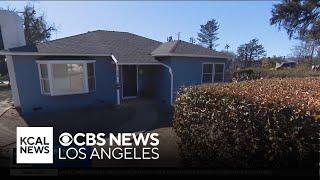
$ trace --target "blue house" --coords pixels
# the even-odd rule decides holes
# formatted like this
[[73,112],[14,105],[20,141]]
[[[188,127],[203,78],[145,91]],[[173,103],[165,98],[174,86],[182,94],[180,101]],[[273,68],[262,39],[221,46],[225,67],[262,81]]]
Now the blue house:
[[204,83],[225,82],[227,59],[218,52],[179,40],[164,43],[126,32],[98,30],[47,42],[11,48],[0,51],[0,55],[6,56],[7,63],[12,89],[14,105],[21,108],[23,113],[30,113],[36,111],[56,111],[82,107],[101,102],[113,104],[121,104],[127,99],[143,97],[153,99],[166,106],[171,106],[180,87]]

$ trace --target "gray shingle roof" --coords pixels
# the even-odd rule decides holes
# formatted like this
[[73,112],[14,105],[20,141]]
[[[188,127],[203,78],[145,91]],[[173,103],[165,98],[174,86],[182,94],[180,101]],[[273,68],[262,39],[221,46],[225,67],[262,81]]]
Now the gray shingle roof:
[[36,52],[43,53],[84,54],[112,54],[115,56],[119,63],[160,63],[154,58],[149,54],[162,43],[160,42],[143,37],[133,34],[125,32],[106,31],[100,30],[95,31],[68,37],[34,45],[28,46],[24,46],[10,49],[11,52]]
[[194,44],[179,40],[175,40],[177,41],[167,42],[162,44],[151,53],[152,55],[157,57],[162,56],[186,56],[205,57],[213,57],[226,58],[222,53],[202,47],[202,46]]
[[185,42],[180,40],[176,41],[163,43],[127,32],[106,31],[102,30],[94,31],[59,39],[43,43],[39,43],[35,45],[24,46],[10,49],[11,52],[34,52],[38,53],[67,54],[97,54],[114,55],[120,64],[156,63],[160,63],[155,57],[166,56],[175,56],[208,57],[220,57],[220,53],[197,45]]

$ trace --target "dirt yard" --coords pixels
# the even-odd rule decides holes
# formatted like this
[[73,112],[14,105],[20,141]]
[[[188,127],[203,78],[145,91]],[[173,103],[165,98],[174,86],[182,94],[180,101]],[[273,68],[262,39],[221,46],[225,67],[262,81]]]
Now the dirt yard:
[[[118,129],[113,131],[127,132],[131,132],[158,133],[160,136],[160,145],[158,146],[160,158],[157,160],[144,161],[140,160],[136,160],[123,162],[124,161],[106,160],[96,160],[92,162],[92,167],[139,167],[177,167],[181,166],[181,157],[180,159],[178,144],[179,140],[172,128],[173,127],[156,128],[158,129],[143,131],[131,131],[121,128],[121,125],[128,126],[128,122],[127,122],[125,117],[133,114],[129,111],[121,111],[124,113],[121,113],[123,117],[116,122],[112,123],[101,122],[98,124],[90,125],[89,129],[93,128],[97,128],[97,126],[102,126],[94,131],[100,130],[102,132],[111,131],[104,127],[113,124],[113,127],[118,127]],[[8,159],[12,150],[15,146],[16,136],[16,127],[23,127],[28,126],[28,120],[30,126],[30,116],[26,118],[20,114],[17,110],[13,109],[8,109],[0,118],[0,166],[7,166],[2,164],[8,164]],[[32,127],[36,124],[40,126],[43,123],[51,123],[46,126],[62,125],[53,122],[63,116],[58,116],[52,117],[53,114],[46,114],[38,115],[37,118],[32,119]],[[92,118],[94,113],[95,115],[101,118],[97,118],[103,121],[104,120],[110,120],[110,117],[115,116],[108,114],[109,119],[105,119],[106,115],[103,116],[101,111],[94,110],[96,111],[91,112],[89,117]],[[76,113],[72,113],[67,115],[65,113],[64,118],[68,117],[73,123],[75,120],[71,115]],[[82,122],[79,122],[80,128],[79,130],[87,126]],[[95,120],[88,123],[94,124]],[[44,121],[40,124],[37,123],[42,120]],[[80,116],[84,114],[79,114],[76,116]],[[59,132],[63,131],[63,129],[60,129]],[[85,120],[83,117],[81,121]]]
[[[161,128],[149,131],[143,133],[159,133],[159,139],[160,143],[157,147],[159,150],[159,159],[153,160],[124,160],[104,159],[94,159],[92,163],[92,167],[182,167],[182,162],[179,151],[178,142],[179,144],[179,139],[174,131],[172,127],[164,127],[166,128]],[[139,146],[137,149],[137,154],[141,153],[143,146]],[[103,146],[105,150],[109,148],[109,146]],[[95,148],[100,149],[100,146]],[[113,149],[117,147],[112,147]]]
[[75,133],[76,132],[102,132],[107,133],[156,131],[160,134],[161,142],[161,149],[160,147],[161,154],[166,154],[176,156],[177,152],[176,150],[171,151],[171,149],[176,149],[176,138],[171,128],[160,128],[163,127],[169,127],[170,123],[166,115],[159,109],[155,103],[146,101],[140,102],[132,102],[116,107],[103,106],[99,107],[86,108],[70,111],[55,113],[46,113],[22,114],[17,110],[12,108],[8,110],[0,116],[0,144],[1,156],[9,157],[10,151],[15,146],[16,136],[16,127],[27,126],[45,126],[54,127],[54,132],[55,140],[58,140],[58,136],[63,132]]
[[11,104],[11,96],[12,98],[10,86],[7,85],[9,84],[0,84],[0,114],[7,108],[11,106],[12,102]]
[[[17,110],[13,109],[10,109],[1,115],[0,120],[0,157],[4,157],[7,158],[11,156],[12,150],[15,146],[16,138],[16,127],[24,127],[28,126],[24,119],[20,115]],[[0,161],[2,166],[3,161]]]

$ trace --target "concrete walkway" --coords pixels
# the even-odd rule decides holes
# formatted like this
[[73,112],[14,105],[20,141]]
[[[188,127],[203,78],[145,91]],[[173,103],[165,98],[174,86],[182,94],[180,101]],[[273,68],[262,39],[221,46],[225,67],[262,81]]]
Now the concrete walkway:
[[160,113],[156,103],[152,101],[148,100],[140,99],[136,99],[138,100],[132,100],[122,105],[122,106],[127,107],[134,107],[135,112],[130,121],[128,121],[121,125],[121,132],[131,132],[144,131],[152,128],[158,123],[160,115],[158,114]]

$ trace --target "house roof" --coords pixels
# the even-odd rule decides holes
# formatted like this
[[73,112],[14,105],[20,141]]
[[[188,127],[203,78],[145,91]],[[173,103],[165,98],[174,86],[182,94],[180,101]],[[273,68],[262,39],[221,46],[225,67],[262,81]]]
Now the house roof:
[[88,32],[86,33],[68,37],[46,42],[33,45],[29,45],[10,49],[10,52],[35,52],[40,53],[63,54],[99,54],[114,55],[119,63],[160,63],[154,58],[149,53],[161,44],[160,42],[136,35],[131,33],[111,31],[98,30],[96,31]]
[[179,40],[177,41],[163,43],[127,32],[108,31],[102,30],[98,30],[77,35],[50,41],[33,45],[29,45],[10,49],[10,52],[17,53],[33,54],[54,55],[88,55],[111,56],[113,54],[119,64],[158,64],[159,62],[155,57],[168,56],[177,56],[200,57],[221,57],[220,53],[206,48]]
[[202,47],[202,46],[190,43],[180,40],[176,40],[171,42],[167,42],[162,44],[154,50],[151,54],[156,57],[165,56],[176,56],[199,57],[226,58],[222,53],[206,48]]

